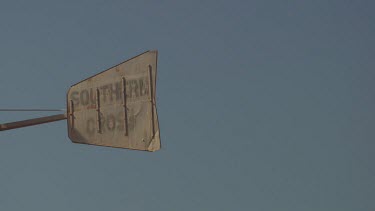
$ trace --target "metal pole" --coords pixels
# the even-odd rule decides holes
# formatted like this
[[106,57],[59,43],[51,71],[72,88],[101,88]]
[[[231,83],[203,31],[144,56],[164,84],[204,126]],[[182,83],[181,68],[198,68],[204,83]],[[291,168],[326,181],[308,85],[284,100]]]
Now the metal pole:
[[13,122],[8,123],[0,124],[0,131],[15,129],[23,127],[31,126],[41,124],[67,119],[67,114],[65,113],[66,114],[61,114],[49,116],[38,118],[30,119],[21,121]]
[[55,111],[65,111],[65,109],[0,109],[0,111],[11,112],[22,112],[26,111],[24,112],[35,111],[52,111],[50,112]]

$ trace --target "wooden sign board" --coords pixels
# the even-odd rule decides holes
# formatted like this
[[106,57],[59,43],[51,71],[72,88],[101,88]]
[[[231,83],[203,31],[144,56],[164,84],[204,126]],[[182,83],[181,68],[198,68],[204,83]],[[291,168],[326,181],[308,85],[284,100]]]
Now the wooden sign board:
[[56,115],[10,123],[0,124],[0,131],[13,129],[67,119],[68,133],[69,138],[75,143],[87,144],[150,151],[155,151],[160,149],[160,139],[158,118],[156,106],[156,87],[157,65],[157,51],[148,51],[139,55],[80,82],[70,87],[67,93],[67,113]]
[[68,133],[69,137],[73,142],[77,143],[133,149],[140,150],[154,151],[160,149],[160,143],[158,119],[155,101],[156,89],[157,59],[157,51],[148,51],[131,59],[71,86],[67,94]]

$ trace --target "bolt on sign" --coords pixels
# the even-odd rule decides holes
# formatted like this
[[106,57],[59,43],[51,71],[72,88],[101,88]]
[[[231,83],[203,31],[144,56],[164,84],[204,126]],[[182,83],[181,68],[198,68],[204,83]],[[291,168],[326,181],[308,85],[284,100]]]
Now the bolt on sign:
[[3,124],[0,125],[0,130],[6,130],[66,119],[68,128],[68,135],[71,140],[76,143],[150,151],[155,151],[161,149],[158,118],[156,106],[156,87],[157,65],[157,51],[148,51],[126,61],[71,86],[67,93],[67,112],[63,114],[16,122]]

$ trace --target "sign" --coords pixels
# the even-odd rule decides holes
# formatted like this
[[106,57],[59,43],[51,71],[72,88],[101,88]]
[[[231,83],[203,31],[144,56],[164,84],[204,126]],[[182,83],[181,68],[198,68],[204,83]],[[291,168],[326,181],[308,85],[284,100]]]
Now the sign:
[[125,148],[138,150],[155,151],[160,149],[160,139],[158,119],[155,96],[156,92],[157,60],[157,51],[148,51],[144,53],[73,85],[68,91],[67,96],[67,111],[68,133],[69,138],[75,143],[89,144],[103,146]]

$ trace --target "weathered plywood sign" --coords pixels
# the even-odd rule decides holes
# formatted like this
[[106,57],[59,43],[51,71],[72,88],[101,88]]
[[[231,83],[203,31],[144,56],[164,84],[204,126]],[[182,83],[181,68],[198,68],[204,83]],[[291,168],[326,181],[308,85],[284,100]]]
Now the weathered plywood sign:
[[67,93],[67,112],[64,114],[0,125],[0,130],[5,130],[66,119],[68,127],[68,136],[74,143],[89,144],[101,146],[115,147],[149,151],[155,151],[160,149],[160,138],[158,118],[156,104],[157,51],[148,51],[106,70],[98,74],[88,78],[70,87]]

